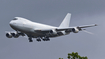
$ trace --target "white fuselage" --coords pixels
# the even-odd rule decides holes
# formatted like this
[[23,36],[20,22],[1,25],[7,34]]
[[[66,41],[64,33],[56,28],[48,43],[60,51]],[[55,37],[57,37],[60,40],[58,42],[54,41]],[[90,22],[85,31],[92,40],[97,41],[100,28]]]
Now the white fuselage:
[[[29,37],[30,35],[34,37],[43,36],[41,37],[48,35],[47,33],[37,32],[34,30],[38,30],[36,29],[40,30],[44,29],[42,30],[46,29],[44,30],[49,29],[56,29],[57,27],[47,25],[34,22],[28,20],[24,18],[19,17],[15,17],[18,19],[16,20],[12,20],[10,23],[10,25],[14,30],[22,32],[28,35]],[[70,33],[66,33],[62,31],[61,33],[63,34],[59,35],[57,34],[49,35],[49,37],[55,37],[68,34]]]

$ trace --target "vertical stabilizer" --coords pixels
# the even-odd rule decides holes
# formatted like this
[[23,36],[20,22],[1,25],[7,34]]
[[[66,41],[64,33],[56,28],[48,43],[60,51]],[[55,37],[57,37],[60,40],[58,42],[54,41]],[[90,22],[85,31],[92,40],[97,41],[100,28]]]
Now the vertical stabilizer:
[[67,14],[63,21],[62,22],[59,27],[69,27],[69,26],[71,15],[72,14],[68,13]]

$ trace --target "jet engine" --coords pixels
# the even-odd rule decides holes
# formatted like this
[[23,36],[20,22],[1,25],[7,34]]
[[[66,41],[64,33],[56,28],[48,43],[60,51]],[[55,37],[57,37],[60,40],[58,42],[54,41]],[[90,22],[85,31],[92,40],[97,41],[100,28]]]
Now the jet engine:
[[56,30],[52,30],[48,33],[53,34],[57,34],[57,31]]
[[76,27],[72,29],[72,32],[76,33],[80,32],[79,31],[78,27]]
[[18,38],[19,36],[20,35],[16,32],[12,32],[14,33],[11,33],[14,38]]
[[12,38],[12,35],[9,31],[7,34],[6,32],[6,37],[11,38]]

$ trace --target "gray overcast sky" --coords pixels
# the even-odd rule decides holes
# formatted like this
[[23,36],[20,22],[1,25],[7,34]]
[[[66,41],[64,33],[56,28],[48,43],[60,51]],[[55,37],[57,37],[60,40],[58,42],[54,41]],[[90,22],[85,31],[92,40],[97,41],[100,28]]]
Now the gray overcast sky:
[[[77,52],[82,56],[86,56],[90,59],[105,59],[105,35],[104,37],[105,29],[105,0],[0,0],[0,31],[1,29],[0,36],[0,59],[57,59],[60,57],[66,59],[67,59],[67,54],[73,52]],[[84,32],[80,32],[76,34],[72,33],[68,35],[51,39],[51,41],[47,42],[37,42],[35,39],[33,43],[29,43],[27,38],[21,37],[16,39],[14,38],[10,39],[6,37],[5,36],[5,31],[14,31],[10,28],[9,23],[14,17],[18,16],[26,18],[32,21],[43,23],[55,26],[59,26],[65,16],[68,12],[72,14],[71,22],[70,26],[75,26],[93,24],[95,23],[99,25],[96,27],[91,28],[87,28],[87,32],[88,31],[95,33],[94,35],[91,35]]]

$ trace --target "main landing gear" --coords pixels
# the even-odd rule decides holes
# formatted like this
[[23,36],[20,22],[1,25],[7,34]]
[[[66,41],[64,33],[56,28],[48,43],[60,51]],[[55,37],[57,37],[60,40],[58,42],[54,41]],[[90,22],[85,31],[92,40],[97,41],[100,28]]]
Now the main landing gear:
[[36,39],[39,43],[41,40],[41,38],[39,37]]
[[[41,42],[41,38],[43,41],[50,41],[49,37],[38,37],[37,36],[36,41]],[[33,42],[32,37],[27,38],[29,39],[29,42]]]
[[29,42],[33,42],[32,37],[29,37]]
[[50,41],[49,37],[45,37],[44,36],[43,41]]
[[43,41],[50,41],[49,37],[39,37],[36,39],[39,43],[40,42],[42,38]]

